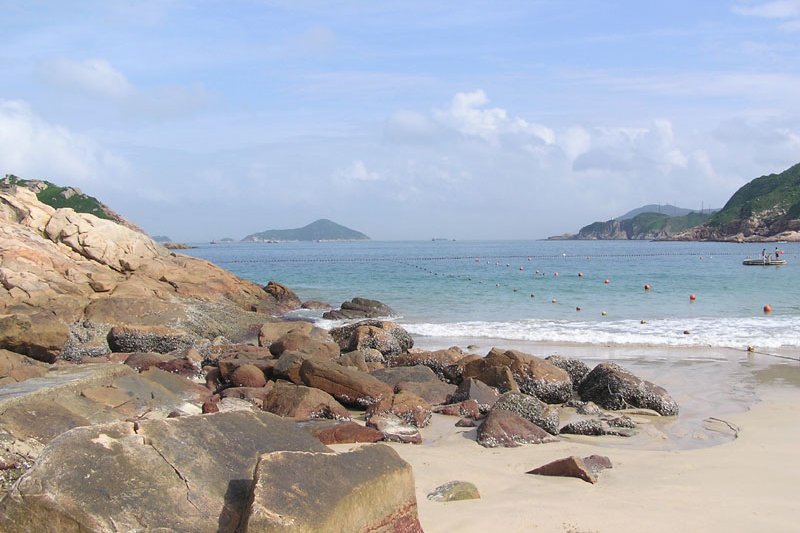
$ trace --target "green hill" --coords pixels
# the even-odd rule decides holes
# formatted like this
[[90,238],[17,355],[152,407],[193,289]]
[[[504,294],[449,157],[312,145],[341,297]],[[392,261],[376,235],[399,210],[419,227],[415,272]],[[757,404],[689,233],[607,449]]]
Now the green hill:
[[269,230],[249,235],[242,239],[243,242],[293,241],[338,241],[369,240],[369,237],[362,233],[345,227],[327,219],[321,219],[301,228],[277,230]]
[[773,225],[780,222],[800,218],[800,163],[778,174],[771,174],[757,178],[740,188],[717,214],[709,221],[708,225],[723,230],[738,230],[743,223],[756,218],[765,218]]

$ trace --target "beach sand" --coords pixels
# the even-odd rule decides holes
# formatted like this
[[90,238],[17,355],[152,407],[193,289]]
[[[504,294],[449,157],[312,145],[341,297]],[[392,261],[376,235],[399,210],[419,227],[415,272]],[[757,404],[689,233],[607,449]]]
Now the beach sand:
[[[700,348],[678,349],[631,347],[514,346],[537,355],[556,353],[578,357],[588,362],[613,359],[642,377],[665,387],[682,406],[679,417],[645,420],[639,436],[633,438],[564,436],[557,443],[493,449],[483,448],[475,442],[475,428],[454,428],[455,418],[435,415],[430,426],[422,430],[423,445],[391,445],[413,466],[421,523],[426,532],[544,531],[548,532],[693,531],[797,531],[800,527],[800,502],[795,492],[800,484],[800,471],[795,456],[800,440],[800,362],[741,351]],[[594,454],[609,456],[614,468],[601,472],[598,483],[591,484],[578,479],[529,475],[524,472],[562,457]],[[470,481],[478,487],[482,499],[453,502],[432,502],[425,497],[438,486],[452,480]]]

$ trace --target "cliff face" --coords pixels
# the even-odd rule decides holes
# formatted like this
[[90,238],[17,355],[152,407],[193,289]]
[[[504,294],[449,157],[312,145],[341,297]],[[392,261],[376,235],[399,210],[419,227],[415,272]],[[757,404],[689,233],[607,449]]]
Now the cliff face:
[[597,222],[583,227],[577,234],[567,237],[571,239],[586,240],[661,240],[668,239],[677,233],[708,219],[708,215],[693,212],[682,216],[671,216],[660,213],[646,212],[637,215],[631,219]]
[[264,323],[265,316],[251,312],[256,309],[269,313],[279,313],[300,305],[296,298],[277,298],[275,290],[269,291],[251,282],[240,279],[206,261],[173,254],[144,234],[107,219],[65,208],[56,209],[41,202],[33,191],[23,187],[11,185],[0,189],[0,346],[38,359],[51,361],[58,357],[69,340],[73,344],[97,342],[87,332],[102,336],[114,325],[139,325],[176,327],[208,339],[217,335],[235,335],[249,325]]

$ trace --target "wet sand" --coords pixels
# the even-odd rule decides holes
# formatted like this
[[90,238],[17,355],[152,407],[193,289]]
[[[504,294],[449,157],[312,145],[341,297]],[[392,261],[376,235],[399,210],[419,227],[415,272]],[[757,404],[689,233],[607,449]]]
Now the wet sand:
[[[800,472],[794,456],[800,436],[800,362],[739,351],[702,348],[667,348],[488,344],[482,339],[476,353],[486,353],[492,345],[517,348],[541,356],[557,353],[582,358],[590,367],[602,360],[614,360],[640,376],[665,387],[679,403],[682,412],[678,417],[646,420],[637,438],[565,436],[557,443],[487,450],[475,442],[475,429],[453,428],[454,418],[435,415],[432,425],[422,430],[423,445],[392,445],[414,468],[421,523],[426,532],[544,531],[548,532],[693,531],[796,531],[800,503],[795,492],[800,483]],[[565,456],[607,455],[614,467],[601,473],[595,485],[573,478],[546,477],[524,474],[529,470]],[[425,496],[439,485],[452,480],[472,481],[479,489],[482,499],[447,503],[429,501]],[[449,338],[416,343],[427,348],[447,347]]]

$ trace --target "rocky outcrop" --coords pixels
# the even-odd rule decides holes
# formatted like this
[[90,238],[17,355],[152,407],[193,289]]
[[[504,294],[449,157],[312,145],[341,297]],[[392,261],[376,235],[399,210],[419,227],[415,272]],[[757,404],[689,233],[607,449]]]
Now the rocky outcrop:
[[502,395],[495,403],[490,412],[500,411],[500,410],[512,412],[520,416],[533,423],[554,435],[558,434],[559,420],[559,413],[557,409],[546,404],[535,397],[517,392],[509,392]]
[[[86,323],[93,324],[103,338],[113,326],[136,325],[171,327],[208,339],[222,334],[231,338],[244,335],[249,327],[265,322],[265,315],[256,313],[278,314],[300,305],[299,299],[283,286],[273,283],[264,288],[238,278],[206,261],[172,254],[144,234],[111,221],[67,208],[55,209],[40,202],[33,192],[23,187],[0,188],[0,346],[47,362],[58,358],[75,329],[87,332]],[[94,338],[82,338],[78,334],[72,354],[98,355],[95,348],[103,345]],[[82,342],[94,347],[86,352],[80,351]]]
[[591,401],[606,409],[618,410],[628,408],[640,408],[651,409],[662,415],[669,416],[677,415],[679,410],[678,406],[664,388],[639,378],[615,363],[600,363],[586,377],[577,390],[582,400]]
[[[203,532],[235,532],[248,506],[252,475],[262,453],[276,451],[329,452],[319,441],[289,422],[270,414],[239,411],[141,422],[122,422],[75,429],[60,436],[42,454],[35,465],[0,503],[0,530],[10,533],[27,532],[167,530]],[[292,484],[308,476],[296,473],[283,479]]]
[[323,314],[323,318],[333,320],[347,320],[371,318],[378,318],[394,316],[396,313],[388,306],[379,301],[356,297],[350,301],[341,303],[340,309],[327,311]]
[[444,350],[428,351],[414,351],[401,354],[391,358],[389,362],[390,366],[408,366],[423,365],[429,367],[439,378],[444,380],[446,370],[452,365],[463,359],[464,355],[462,351],[457,347],[452,347]]
[[[247,531],[302,531],[415,533],[422,532],[417,516],[413,473],[410,466],[388,446],[375,444],[342,454],[287,452],[277,452],[263,455],[258,464],[247,516],[243,522]],[[297,475],[312,472],[325,474],[319,475]]]

